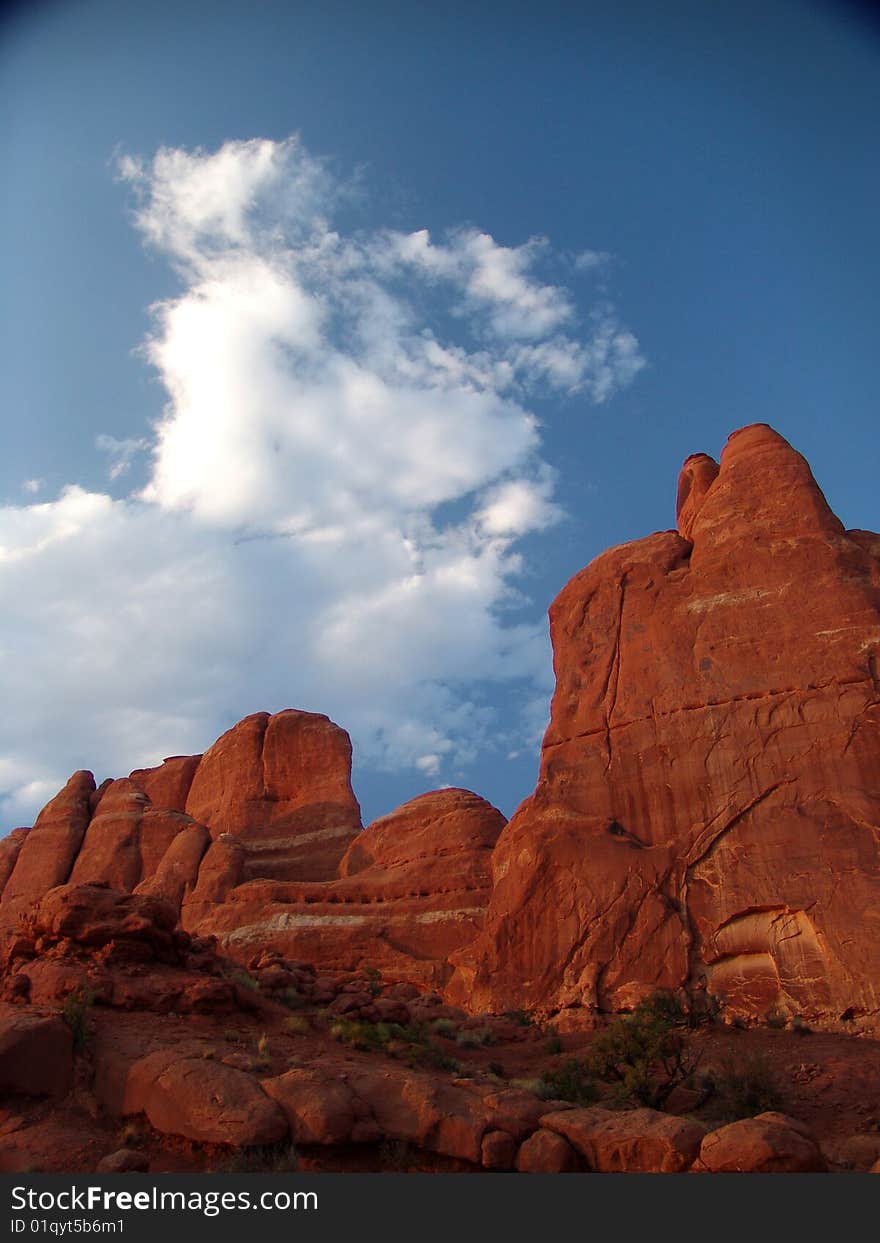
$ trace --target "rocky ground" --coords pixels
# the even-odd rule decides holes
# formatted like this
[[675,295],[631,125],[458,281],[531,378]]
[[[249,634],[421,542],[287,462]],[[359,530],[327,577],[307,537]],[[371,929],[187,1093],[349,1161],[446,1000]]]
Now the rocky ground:
[[[264,950],[243,966],[220,956],[212,942],[162,927],[162,910],[155,901],[94,886],[64,886],[48,894],[8,955],[0,1017],[0,1170],[82,1173],[110,1169],[162,1172],[205,1171],[627,1171],[682,1172],[686,1170],[868,1171],[880,1161],[880,1043],[845,1019],[825,1032],[773,1018],[748,1028],[708,1014],[693,1027],[671,998],[648,1017],[662,1037],[641,1087],[621,1084],[619,1076],[632,1070],[634,1016],[582,1016],[567,1032],[524,1011],[472,1016],[413,984],[388,981],[375,969],[330,975]],[[597,1074],[596,1055],[613,1037],[619,1044]]]

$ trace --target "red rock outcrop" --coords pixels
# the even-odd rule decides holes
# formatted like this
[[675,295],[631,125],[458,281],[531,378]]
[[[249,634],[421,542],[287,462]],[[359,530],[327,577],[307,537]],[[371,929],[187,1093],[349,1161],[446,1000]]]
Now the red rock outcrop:
[[176,756],[166,758],[160,766],[132,771],[130,779],[138,789],[142,790],[154,806],[172,811],[185,812],[187,800],[194,776],[202,758],[201,754],[192,756]]
[[78,771],[40,813],[34,826],[23,839],[13,868],[0,899],[0,918],[5,927],[13,924],[17,916],[25,911],[49,889],[66,882],[78,853],[91,815],[90,797],[96,788],[92,772]]
[[112,888],[129,892],[153,876],[178,834],[194,825],[194,820],[180,812],[152,806],[149,797],[130,779],[120,779],[110,783],[101,798],[87,828],[69,878],[71,884],[106,883]]
[[493,856],[494,888],[484,933],[460,955],[448,995],[463,1004],[491,1009],[513,1006],[621,1008],[659,987],[709,989],[734,1012],[760,1016],[771,1009],[814,1016],[878,1012],[880,994],[880,539],[866,532],[846,532],[830,510],[804,459],[770,427],[756,424],[731,435],[717,471],[706,456],[688,459],[679,496],[682,532],[665,532],[607,551],[570,581],[549,611],[557,680],[537,788],[505,828]]
[[420,796],[372,824],[354,839],[339,865],[340,879],[323,882],[301,883],[260,880],[236,883],[245,873],[247,844],[229,834],[215,840],[203,862],[198,885],[183,910],[185,927],[217,936],[227,952],[246,959],[264,947],[333,969],[352,970],[367,964],[394,977],[439,985],[448,975],[447,956],[472,940],[481,923],[489,900],[491,851],[506,821],[498,810],[470,791],[449,788]]
[[245,844],[244,879],[319,880],[334,878],[338,863],[355,834],[361,829],[360,809],[351,787],[351,746],[348,734],[322,715],[288,709],[275,714],[259,713],[247,717],[221,737],[204,755],[195,771],[186,801],[186,814],[209,827],[213,838],[227,832]]

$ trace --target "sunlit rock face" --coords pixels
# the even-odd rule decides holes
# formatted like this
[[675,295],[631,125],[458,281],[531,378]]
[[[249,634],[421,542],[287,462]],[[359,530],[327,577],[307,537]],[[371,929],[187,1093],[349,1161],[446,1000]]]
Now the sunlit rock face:
[[735,1011],[761,1015],[772,1009],[814,1015],[877,1011],[880,993],[880,536],[845,529],[830,510],[803,457],[769,427],[755,424],[732,434],[717,465],[704,454],[687,459],[679,485],[679,528],[606,551],[567,584],[549,611],[557,682],[537,787],[508,824],[493,855],[493,894],[484,932],[459,958],[449,994],[492,1009],[510,1005],[624,1007],[657,987],[708,989]]

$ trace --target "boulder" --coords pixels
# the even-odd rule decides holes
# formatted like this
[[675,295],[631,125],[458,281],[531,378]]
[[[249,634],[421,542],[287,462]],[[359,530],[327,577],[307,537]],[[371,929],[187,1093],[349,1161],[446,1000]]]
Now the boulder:
[[707,1134],[701,1144],[698,1163],[695,1168],[702,1172],[719,1173],[813,1173],[827,1171],[826,1163],[818,1146],[802,1123],[777,1113],[765,1113],[756,1117],[740,1120]]
[[582,1164],[575,1149],[564,1137],[552,1131],[541,1128],[535,1132],[521,1144],[516,1160],[517,1172],[535,1174],[550,1174],[579,1172],[582,1168]]
[[195,1057],[179,1057],[172,1048],[139,1059],[129,1070],[123,1096],[123,1112],[127,1115],[144,1113],[152,1126],[162,1133],[176,1135],[198,1142],[228,1144],[240,1147],[272,1144],[284,1139],[288,1132],[288,1123],[279,1105],[262,1091],[256,1080],[246,1073],[219,1062]]
[[292,1140],[297,1143],[327,1145],[368,1142],[376,1142],[382,1134],[374,1120],[369,1106],[341,1078],[312,1069],[294,1069],[280,1076],[262,1081],[263,1090],[281,1106],[288,1123]]
[[541,1117],[541,1126],[562,1136],[582,1155],[589,1169],[603,1173],[629,1172],[634,1173],[681,1173],[689,1169],[698,1155],[706,1130],[701,1124],[646,1108],[623,1111],[612,1111],[599,1107],[552,1112]]
[[508,1132],[501,1130],[490,1130],[483,1136],[481,1147],[482,1165],[485,1169],[496,1172],[502,1172],[509,1171],[513,1168],[517,1154],[517,1144],[513,1136]]
[[70,1089],[73,1075],[73,1039],[71,1029],[59,1014],[41,1013],[17,1007],[0,1006],[0,1092],[19,1093],[34,1096],[64,1097]]

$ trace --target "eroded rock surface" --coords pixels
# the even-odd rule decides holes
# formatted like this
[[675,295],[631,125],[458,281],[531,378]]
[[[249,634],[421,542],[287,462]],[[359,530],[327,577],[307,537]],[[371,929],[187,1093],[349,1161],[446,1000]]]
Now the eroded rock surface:
[[880,1006],[880,566],[877,536],[845,531],[827,504],[804,459],[772,428],[755,424],[731,435],[717,471],[705,454],[687,460],[679,496],[680,528],[609,550],[571,580],[549,611],[557,681],[536,790],[510,821],[493,853],[493,893],[484,933],[460,955],[451,999],[494,1009],[514,1005],[624,1008],[656,988],[709,989],[734,1012],[760,1016],[771,1010],[817,1016],[876,1012]]

